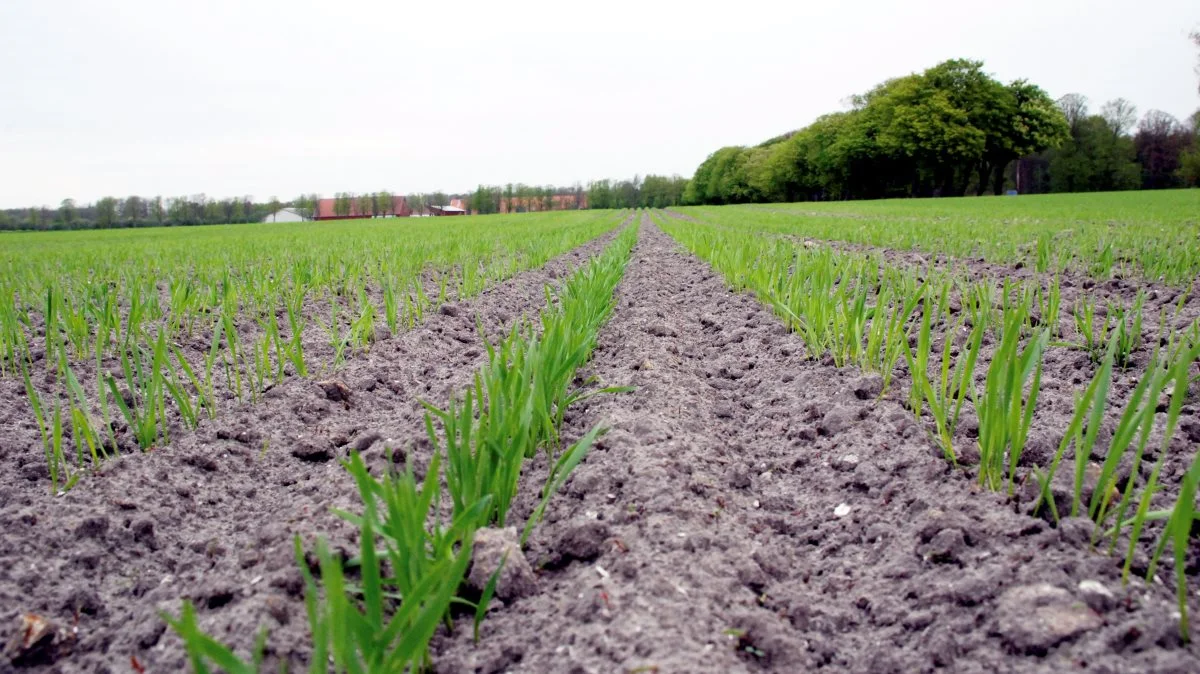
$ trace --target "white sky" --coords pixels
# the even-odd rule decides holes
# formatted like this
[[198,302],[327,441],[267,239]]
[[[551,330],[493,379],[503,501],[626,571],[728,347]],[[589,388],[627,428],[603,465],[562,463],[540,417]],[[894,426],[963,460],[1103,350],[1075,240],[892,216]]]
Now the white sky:
[[1002,4],[933,0],[825,2],[739,0],[719,3],[611,0],[588,4],[554,1],[381,0],[0,0],[0,207],[50,204],[69,196],[85,203],[107,194],[292,197],[302,192],[468,190],[480,183],[560,184],[649,173],[690,175],[707,154],[724,145],[756,143],[843,107],[842,100],[881,81],[958,57],[983,59],[987,70],[1003,80],[1028,78],[1056,97],[1072,91],[1088,95],[1094,112],[1105,99],[1124,95],[1143,112],[1156,107],[1183,119],[1198,107],[1195,51],[1185,34],[1200,23],[1200,5],[1194,0],[1008,0]]

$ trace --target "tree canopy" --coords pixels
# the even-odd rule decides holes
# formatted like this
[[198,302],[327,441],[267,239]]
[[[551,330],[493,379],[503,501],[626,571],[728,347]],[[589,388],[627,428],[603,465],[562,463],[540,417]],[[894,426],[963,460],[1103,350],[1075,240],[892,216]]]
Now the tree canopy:
[[984,72],[981,61],[949,60],[923,72],[889,80],[852,99],[852,110],[821,117],[810,126],[751,148],[737,146],[721,148],[708,157],[697,170],[686,192],[687,202],[715,204],[806,199],[871,198],[893,196],[963,195],[973,186],[977,193],[1004,188],[1004,169],[1016,158],[1060,144],[1068,138],[1068,120],[1050,97],[1037,86],[1021,79],[1005,85]]

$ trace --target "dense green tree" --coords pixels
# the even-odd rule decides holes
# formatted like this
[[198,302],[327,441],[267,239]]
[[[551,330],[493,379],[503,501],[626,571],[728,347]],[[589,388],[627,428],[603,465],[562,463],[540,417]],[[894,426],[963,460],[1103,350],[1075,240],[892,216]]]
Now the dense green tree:
[[132,195],[123,200],[120,210],[120,218],[123,225],[127,227],[132,227],[137,226],[143,222],[145,213],[144,201],[138,195]]
[[1069,94],[1059,99],[1058,104],[1068,122],[1068,137],[1060,146],[1044,151],[1040,156],[1045,160],[1049,175],[1049,190],[1054,191],[1099,191],[1135,189],[1140,185],[1140,169],[1137,164],[1133,141],[1128,132],[1136,116],[1136,108],[1123,99],[1116,99],[1105,104],[1100,115],[1089,115],[1087,98],[1077,94]]
[[99,228],[110,228],[118,225],[117,204],[117,199],[110,197],[104,197],[97,202],[95,207],[96,213],[96,226]]
[[164,226],[167,222],[167,215],[162,196],[155,196],[148,204],[150,218],[153,224],[157,226]]
[[636,174],[632,180],[617,181],[613,187],[613,192],[614,206],[620,208],[637,208],[640,202],[641,180]]
[[590,182],[588,186],[587,197],[590,208],[597,209],[607,209],[616,207],[614,202],[611,181],[607,179]]
[[215,224],[228,222],[226,212],[225,201],[213,199],[200,202],[203,206],[204,210],[199,220],[201,223],[210,224]]
[[723,147],[712,154],[697,168],[683,195],[683,202],[716,204],[768,201],[950,195],[963,195],[973,186],[976,194],[1003,192],[1007,167],[1020,158],[1059,145],[1069,138],[1069,128],[1078,127],[1086,117],[1086,101],[1079,98],[1066,114],[1038,87],[1022,79],[1005,85],[984,72],[982,62],[951,59],[925,71],[887,81],[851,99],[853,109],[821,117],[807,127],[775,137],[755,147]]
[[687,181],[679,176],[669,176],[647,175],[642,182],[640,193],[640,206],[650,208],[667,208],[681,204]]
[[491,213],[489,195],[487,189],[480,183],[477,187],[471,198],[471,209],[477,213],[482,214],[486,214]]
[[394,195],[389,190],[382,190],[375,193],[375,212],[379,215],[395,215]]
[[321,198],[319,194],[313,193],[300,195],[293,203],[293,206],[303,218],[314,219],[318,214]]
[[978,112],[998,102],[997,85],[979,72],[976,63],[955,61],[932,69],[927,76],[911,76],[892,81],[883,92],[871,101],[864,117],[878,115],[880,119],[878,142],[882,153],[911,160],[917,169],[923,192],[934,191],[943,195],[960,195],[965,193],[971,170],[982,159],[987,142],[987,132],[983,127],[991,121]]
[[423,215],[426,213],[426,208],[427,204],[425,195],[420,193],[408,194],[407,201],[414,214]]
[[188,225],[193,224],[190,217],[191,211],[188,199],[185,197],[174,197],[167,200],[167,212],[169,220],[175,224],[184,225]]
[[247,221],[247,213],[244,200],[238,199],[232,199],[227,220],[230,223],[243,223]]
[[[1006,87],[999,103],[1001,113],[993,120],[994,126],[990,131],[982,160],[978,166],[978,195],[983,193],[990,175],[992,193],[998,195],[1003,192],[1006,167],[1015,160],[1045,148],[1059,146],[1069,138],[1069,127],[1049,96],[1041,88],[1019,79]],[[1122,124],[1131,107],[1123,98],[1109,103],[1106,108],[1114,117],[1114,123]]]
[[309,195],[305,194],[301,194],[295,198],[290,203],[290,207],[296,211],[301,217],[307,218],[311,217],[313,207],[310,206]]
[[[1200,110],[1197,110],[1189,119],[1193,139],[1192,146],[1181,154],[1180,161],[1179,177],[1183,184],[1189,187],[1200,187]],[[1197,43],[1200,47],[1200,32],[1193,33],[1193,38]],[[1200,66],[1197,71],[1200,73]]]
[[1200,146],[1194,144],[1193,147],[1181,154],[1180,159],[1179,178],[1183,186],[1190,187],[1200,187]]
[[69,198],[61,201],[58,211],[58,223],[64,228],[73,228],[78,216],[77,208],[74,200]]

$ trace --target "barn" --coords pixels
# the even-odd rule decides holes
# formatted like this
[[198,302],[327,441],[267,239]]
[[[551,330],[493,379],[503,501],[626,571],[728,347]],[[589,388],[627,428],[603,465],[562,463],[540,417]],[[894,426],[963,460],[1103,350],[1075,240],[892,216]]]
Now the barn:
[[457,216],[466,215],[466,210],[458,206],[449,205],[445,206],[428,206],[431,215],[436,216]]
[[352,219],[376,217],[406,217],[413,214],[405,196],[392,196],[392,208],[382,213],[377,213],[373,215],[369,212],[363,212],[360,208],[359,199],[353,198],[349,200],[349,215],[337,215],[335,206],[336,199],[328,198],[318,200],[314,220],[331,220]]

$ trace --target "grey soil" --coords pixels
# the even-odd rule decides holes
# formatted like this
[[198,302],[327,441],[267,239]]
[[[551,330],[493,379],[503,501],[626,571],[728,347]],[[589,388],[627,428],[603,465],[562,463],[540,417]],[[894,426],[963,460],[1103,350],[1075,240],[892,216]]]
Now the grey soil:
[[[1072,418],[1076,397],[1095,377],[1099,365],[1078,345],[1083,339],[1076,329],[1072,310],[1081,299],[1094,302],[1101,322],[1109,304],[1130,306],[1139,290],[1146,292],[1142,342],[1131,354],[1131,362],[1114,370],[1105,413],[1091,460],[1097,473],[1123,412],[1165,334],[1185,335],[1200,315],[1200,278],[1189,289],[1117,278],[1101,282],[1076,273],[1061,274],[1060,332],[1044,355],[1040,393],[1028,440],[1017,466],[1024,483],[1020,503],[1030,513],[1037,502],[1036,482],[1028,478],[1033,467],[1048,468]],[[967,280],[992,284],[999,298],[1005,284],[1012,281],[1045,288],[1054,277],[1024,268],[991,264],[979,259],[958,259],[830,241],[798,240],[805,246],[829,246],[842,250],[879,255],[889,264],[921,271],[933,267]],[[1200,446],[1200,379],[1194,381],[1181,411],[1179,425],[1168,444],[1151,508],[1170,509],[1179,493],[1180,484]],[[953,338],[961,348],[967,337],[958,322],[965,318],[959,298],[951,296],[949,304],[950,320],[934,324],[930,377],[940,377],[940,356],[946,338]],[[969,467],[978,463],[978,421],[968,400],[953,442],[959,463]],[[1157,417],[1134,486],[1142,487],[1153,473],[1163,442],[1165,415]],[[988,366],[999,345],[995,329],[984,335],[975,377],[976,387],[984,388]],[[1073,470],[1060,468],[1052,485],[1059,511],[1068,512],[1073,491]],[[1152,523],[1146,530],[1132,569],[1145,575],[1149,558],[1146,552],[1154,547],[1162,527]],[[899,396],[911,386],[911,376],[903,359],[899,360],[892,393]],[[1127,453],[1116,469],[1122,490],[1133,469],[1132,451]],[[1188,550],[1187,572],[1194,575],[1200,567],[1200,547]],[[715,227],[723,227],[668,210],[667,215]],[[1095,477],[1088,477],[1083,498],[1086,506]],[[1064,456],[1066,466],[1074,460],[1070,448]],[[932,430],[935,423],[926,415],[926,427]],[[1042,508],[1043,517],[1050,518],[1049,509]]]
[[599,422],[613,429],[589,455],[534,533],[526,557],[539,572],[537,594],[493,607],[477,646],[466,632],[443,638],[434,657],[442,672],[607,672],[851,671],[860,672],[1129,671],[1184,672],[1200,670],[1200,651],[1179,641],[1170,589],[1136,581],[1123,589],[1116,560],[1087,551],[1088,522],[1067,520],[1059,528],[1017,512],[941,459],[910,412],[888,397],[878,399],[880,380],[805,359],[801,341],[749,295],[732,294],[708,266],[681,252],[673,241],[644,220],[640,241],[619,292],[619,307],[603,331],[590,370],[605,385],[635,384],[635,393],[594,399],[571,418],[573,435]]
[[[1199,671],[1200,650],[1179,640],[1171,588],[1137,581],[1122,588],[1117,560],[1087,550],[1088,522],[1068,520],[1057,527],[1018,512],[942,460],[920,423],[891,395],[879,397],[880,379],[806,359],[801,341],[750,295],[731,293],[714,272],[645,220],[611,321],[604,329],[588,372],[605,385],[633,384],[635,393],[593,398],[567,414],[566,437],[579,437],[596,422],[612,427],[551,505],[524,553],[536,574],[521,591],[493,604],[477,645],[466,626],[437,638],[434,657],[440,672],[812,671]],[[20,613],[39,613],[80,634],[29,663],[0,659],[0,671],[131,671],[131,656],[153,673],[183,670],[181,644],[156,615],[192,598],[204,628],[246,653],[261,625],[271,628],[271,661],[305,667],[307,630],[291,536],[324,534],[347,549],[354,541],[328,508],[355,506],[354,486],[334,459],[357,447],[378,467],[386,444],[427,457],[418,399],[441,402],[463,386],[484,357],[474,316],[492,336],[522,313],[541,307],[543,285],[600,247],[594,243],[541,271],[526,273],[476,299],[433,316],[420,329],[386,340],[336,376],[348,389],[290,380],[256,406],[241,406],[162,450],[123,457],[60,498],[49,497],[37,438],[15,386],[0,407],[0,643],[9,640]],[[1074,366],[1063,363],[1044,395],[1059,416],[1078,386]],[[535,460],[525,477],[515,522],[531,511],[546,466]]]
[[292,662],[291,671],[306,671],[308,628],[299,573],[293,554],[293,536],[300,533],[310,550],[316,534],[328,536],[335,547],[354,548],[350,528],[329,512],[331,508],[354,509],[359,499],[352,480],[338,463],[353,447],[375,468],[386,462],[385,449],[427,448],[420,399],[444,405],[451,392],[463,388],[486,358],[476,319],[493,341],[522,314],[533,315],[545,302],[544,288],[602,249],[614,237],[611,232],[532,271],[524,272],[466,302],[442,307],[416,329],[377,343],[370,352],[350,361],[325,384],[294,377],[267,391],[260,404],[228,405],[221,415],[159,450],[126,454],[87,476],[62,497],[53,497],[37,431],[19,382],[4,382],[0,421],[0,649],[17,634],[20,614],[42,615],[71,637],[15,661],[0,653],[0,671],[134,672],[131,657],[152,673],[186,670],[181,642],[159,617],[160,610],[178,614],[182,598],[196,603],[202,628],[247,654],[262,626],[270,629],[270,672],[278,661]]

